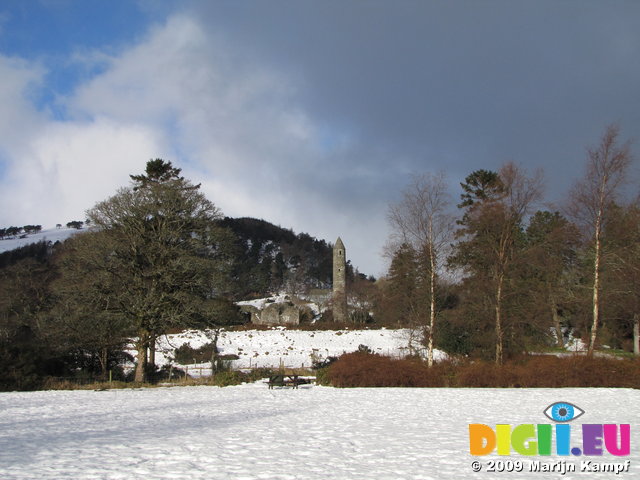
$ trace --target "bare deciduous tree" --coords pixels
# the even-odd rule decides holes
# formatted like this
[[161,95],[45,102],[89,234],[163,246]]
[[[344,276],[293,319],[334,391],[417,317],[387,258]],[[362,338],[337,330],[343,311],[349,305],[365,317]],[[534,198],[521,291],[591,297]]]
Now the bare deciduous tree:
[[592,323],[588,351],[588,355],[593,355],[600,320],[601,304],[601,273],[603,258],[603,247],[602,242],[603,228],[608,219],[610,208],[615,202],[621,191],[632,159],[628,142],[618,146],[619,126],[610,124],[606,129],[598,145],[588,149],[587,166],[585,176],[576,183],[570,193],[568,212],[584,230],[589,237],[594,250],[592,294]]
[[515,163],[509,162],[501,168],[499,175],[504,187],[504,196],[503,200],[505,215],[496,251],[497,267],[498,272],[495,303],[496,333],[498,340],[496,350],[496,360],[497,364],[502,364],[503,348],[502,307],[504,293],[503,289],[506,272],[515,240],[514,235],[524,216],[529,213],[532,207],[541,197],[543,184],[541,171],[536,172],[533,177],[528,177]]
[[419,255],[423,255],[427,265],[429,314],[427,334],[427,344],[428,366],[433,364],[434,335],[437,312],[436,299],[437,277],[446,257],[448,247],[452,238],[454,220],[449,211],[451,201],[448,193],[444,173],[418,175],[414,176],[411,183],[404,191],[403,199],[397,204],[390,207],[388,217],[393,230],[392,239],[399,243],[405,243],[411,245]]

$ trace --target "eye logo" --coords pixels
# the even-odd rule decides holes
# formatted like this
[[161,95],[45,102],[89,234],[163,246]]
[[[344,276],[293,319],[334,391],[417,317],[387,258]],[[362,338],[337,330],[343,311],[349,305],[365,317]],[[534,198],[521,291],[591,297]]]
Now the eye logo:
[[550,405],[544,410],[544,414],[551,420],[562,423],[569,422],[579,417],[586,412],[575,405],[568,402],[557,402]]

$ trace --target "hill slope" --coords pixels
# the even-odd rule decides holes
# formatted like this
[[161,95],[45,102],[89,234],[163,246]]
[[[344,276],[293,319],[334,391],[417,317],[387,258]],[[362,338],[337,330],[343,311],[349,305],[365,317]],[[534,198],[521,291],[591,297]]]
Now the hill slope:
[[22,238],[18,237],[14,238],[5,238],[0,240],[0,253],[13,250],[24,246],[42,241],[54,243],[63,241],[70,237],[84,231],[72,228],[51,228],[32,234],[27,235]]
[[[233,232],[235,259],[233,272],[234,280],[235,299],[264,297],[269,294],[285,290],[296,293],[310,288],[330,288],[332,279],[332,245],[324,240],[319,240],[305,233],[295,233],[291,230],[278,226],[266,221],[253,218],[235,218],[225,217],[218,225]],[[37,233],[10,238],[0,239],[0,253],[9,251],[42,241],[55,243],[87,230],[68,228],[52,228]],[[347,269],[348,278],[353,278],[353,269],[349,263]]]
[[[221,226],[229,229],[235,234],[238,259],[235,271],[238,287],[238,298],[261,297],[269,293],[286,290],[294,293],[310,288],[330,288],[332,280],[332,245],[323,240],[319,240],[305,233],[296,234],[291,230],[274,225],[266,221],[252,218],[227,218],[220,222]],[[353,278],[353,268],[348,264],[347,276]]]

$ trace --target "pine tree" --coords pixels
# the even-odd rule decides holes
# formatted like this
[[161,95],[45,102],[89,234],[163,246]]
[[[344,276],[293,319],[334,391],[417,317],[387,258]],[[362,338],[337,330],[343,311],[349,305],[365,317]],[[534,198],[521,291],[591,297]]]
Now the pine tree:
[[[225,236],[214,223],[221,215],[218,209],[199,191],[199,187],[180,176],[180,169],[173,167],[171,163],[157,159],[148,162],[144,175],[132,175],[132,186],[119,190],[114,196],[97,204],[87,215],[99,234],[85,238],[94,240],[89,266],[99,274],[100,283],[90,283],[89,288],[108,292],[102,304],[96,306],[128,320],[137,338],[135,345],[138,352],[135,379],[140,382],[146,380],[147,350],[153,363],[155,337],[173,327],[181,328],[206,321],[211,316],[207,309],[208,302],[225,290],[225,282],[232,262],[225,244]],[[79,257],[75,268],[83,268]]]
[[505,317],[505,299],[508,292],[515,258],[518,253],[518,244],[522,239],[523,219],[541,195],[541,174],[529,177],[511,162],[502,167],[499,173],[478,170],[467,177],[467,184],[463,184],[462,202],[458,205],[465,210],[457,235],[460,240],[456,245],[454,254],[450,258],[450,264],[466,271],[469,276],[466,284],[474,284],[475,288],[487,290],[485,297],[490,300],[486,306],[490,309],[494,324],[495,346],[495,362],[500,365],[503,360],[506,327],[508,323]]

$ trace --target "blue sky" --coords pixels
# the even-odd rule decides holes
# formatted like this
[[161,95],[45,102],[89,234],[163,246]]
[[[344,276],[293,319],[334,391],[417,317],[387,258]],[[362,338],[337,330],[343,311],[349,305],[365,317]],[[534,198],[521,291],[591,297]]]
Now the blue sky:
[[332,241],[341,236],[353,263],[366,273],[379,275],[385,268],[381,252],[388,236],[386,216],[389,203],[396,201],[413,173],[446,171],[455,203],[461,179],[477,168],[496,169],[511,160],[530,170],[545,169],[547,201],[559,204],[584,167],[586,147],[596,144],[606,125],[618,121],[624,140],[640,137],[640,2],[469,0],[366,0],[210,0],[161,1],[143,0],[5,0],[0,3],[0,187],[2,225],[40,223],[46,227],[84,217],[84,211],[128,183],[128,174],[141,172],[147,159],[160,157],[174,161],[229,216],[255,216]]
[[149,16],[137,3],[122,1],[108,2],[96,0],[73,1],[5,0],[2,5],[2,19],[3,33],[0,43],[1,50],[26,58],[52,57],[59,56],[64,57],[77,48],[111,48],[124,47],[135,40],[148,26]]
[[57,96],[69,94],[81,83],[102,72],[100,65],[84,65],[73,57],[94,50],[99,50],[116,55],[140,39],[153,21],[159,21],[172,10],[170,6],[173,2],[148,3],[128,1],[82,0],[5,0],[0,7],[0,51],[7,55],[40,63],[46,67],[46,72],[40,85],[29,93],[38,107],[62,114],[55,102]]

